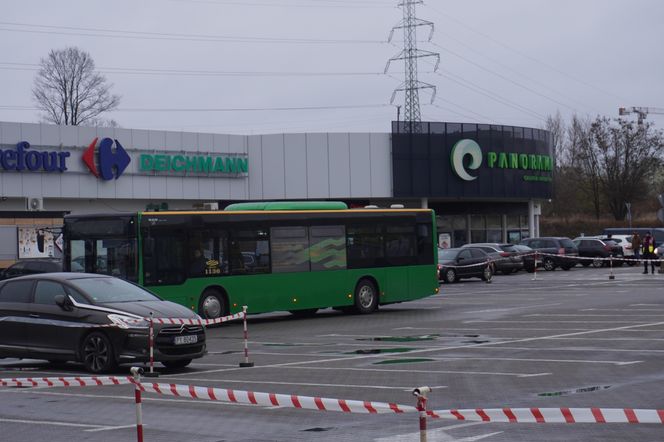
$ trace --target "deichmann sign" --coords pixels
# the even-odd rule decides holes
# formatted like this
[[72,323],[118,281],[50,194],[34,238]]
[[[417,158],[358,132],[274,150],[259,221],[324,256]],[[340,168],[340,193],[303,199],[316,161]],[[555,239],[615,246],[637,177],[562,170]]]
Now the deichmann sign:
[[175,173],[184,172],[207,173],[234,174],[244,174],[248,173],[248,158],[237,156],[192,156],[178,155],[148,154],[140,154],[139,170],[145,172],[171,172]]
[[[487,167],[491,168],[510,169],[515,169],[527,171],[549,172],[553,172],[553,160],[550,156],[529,154],[510,152],[497,152],[491,151],[487,153]],[[478,177],[470,175],[464,166],[464,159],[470,156],[470,162],[466,168],[476,170],[481,166],[483,159],[483,153],[481,147],[476,141],[468,139],[464,139],[457,142],[452,149],[450,157],[452,168],[458,177],[466,181],[473,181]],[[542,176],[527,176],[523,178],[526,181],[549,181],[552,177]]]

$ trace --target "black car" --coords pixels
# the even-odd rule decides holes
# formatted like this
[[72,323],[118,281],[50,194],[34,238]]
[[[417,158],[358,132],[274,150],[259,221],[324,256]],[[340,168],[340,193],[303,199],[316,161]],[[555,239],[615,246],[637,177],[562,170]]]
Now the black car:
[[533,273],[535,270],[535,251],[531,248],[527,246],[519,244],[515,244],[513,247],[515,251],[520,255],[523,260],[523,268],[529,273]]
[[[608,263],[605,259],[610,257],[623,258],[622,247],[613,241],[606,241],[598,239],[581,237],[574,240],[581,258],[586,258],[579,261],[585,268],[592,264],[592,266],[597,268],[608,265]],[[622,260],[617,260],[612,264],[615,265],[622,264]]]
[[0,280],[21,276],[35,274],[57,272],[62,272],[62,263],[60,259],[54,258],[36,258],[32,259],[26,259],[18,261],[0,272]]
[[529,247],[540,254],[537,258],[542,267],[548,271],[552,271],[559,267],[565,270],[569,270],[578,263],[578,249],[571,239],[564,237],[540,237],[536,238],[530,238],[522,240],[520,244],[525,245]]
[[463,278],[469,278],[476,277],[488,282],[492,280],[493,272],[490,257],[482,250],[478,248],[466,247],[468,248],[461,248],[438,249],[438,270],[439,280],[449,283],[456,282]]
[[[183,306],[163,300],[141,287],[111,276],[80,273],[47,273],[38,275],[20,277],[0,282],[0,357],[10,357],[82,362],[88,371],[98,373],[111,371],[120,363],[145,362],[149,359],[148,344],[149,322],[145,319],[152,313],[154,318],[199,318],[195,313]],[[154,358],[170,369],[187,366],[192,359],[202,357],[206,351],[204,327],[197,325],[164,325],[154,322]]]
[[524,268],[524,264],[523,259],[512,244],[490,243],[473,243],[462,246],[462,248],[466,248],[471,247],[478,248],[486,252],[492,260],[494,273],[498,271],[506,275],[516,272]]

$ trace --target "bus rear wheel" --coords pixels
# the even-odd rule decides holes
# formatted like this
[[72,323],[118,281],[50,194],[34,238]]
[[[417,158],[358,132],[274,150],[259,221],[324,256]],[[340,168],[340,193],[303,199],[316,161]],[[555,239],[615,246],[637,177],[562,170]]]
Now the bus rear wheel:
[[207,289],[202,293],[199,305],[199,315],[205,319],[214,319],[222,317],[227,310],[225,298],[219,291],[212,289]]
[[355,310],[357,313],[364,314],[372,313],[378,309],[378,292],[374,283],[368,279],[361,279],[356,286],[354,298]]

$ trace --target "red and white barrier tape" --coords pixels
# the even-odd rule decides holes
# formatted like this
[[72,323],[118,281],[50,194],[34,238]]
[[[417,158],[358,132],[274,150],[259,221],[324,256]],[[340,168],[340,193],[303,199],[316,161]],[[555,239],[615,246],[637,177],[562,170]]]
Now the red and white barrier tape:
[[512,423],[621,423],[644,424],[664,424],[664,410],[642,409],[580,408],[503,408],[501,409],[476,409],[427,411],[427,415],[431,418],[440,419],[451,419],[473,421]]
[[0,387],[78,387],[97,386],[124,385],[134,383],[133,378],[129,377],[117,377],[113,376],[103,377],[91,376],[93,377],[69,377],[47,378],[22,378],[0,379]]
[[[244,314],[243,311],[235,314],[218,318],[211,319],[179,318],[152,318],[152,321],[157,324],[178,325],[198,325],[205,326],[217,324],[234,320],[242,319]],[[150,320],[150,318],[140,319],[135,321],[138,322],[145,320]]]
[[[419,411],[417,407],[381,402],[374,402],[247,391],[176,384],[136,382],[133,377],[119,377],[111,376],[103,377],[94,376],[90,377],[28,378],[14,378],[0,379],[0,387],[77,387],[122,385],[133,384],[138,391],[195,399],[263,406],[365,414],[391,414],[414,413]],[[642,424],[664,424],[664,410],[647,409],[577,408],[507,408],[477,409],[426,410],[428,418],[507,423],[619,423]]]
[[246,391],[207,387],[160,383],[150,383],[140,382],[139,387],[142,391],[166,395],[196,399],[252,405],[303,409],[323,411],[333,411],[349,413],[374,414],[417,412],[416,407],[400,405],[392,403],[373,402],[314,397]]

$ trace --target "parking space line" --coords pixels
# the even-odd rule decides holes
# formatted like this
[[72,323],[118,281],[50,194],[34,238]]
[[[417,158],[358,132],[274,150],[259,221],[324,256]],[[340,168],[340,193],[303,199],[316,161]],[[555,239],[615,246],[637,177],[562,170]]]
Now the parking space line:
[[[84,432],[95,432],[108,431],[122,429],[134,428],[136,427],[135,423],[134,425],[113,426],[102,427],[100,428],[90,429],[84,430]],[[144,429],[147,426],[143,425]]]
[[[531,351],[573,351],[581,351],[586,353],[595,352],[604,352],[645,353],[643,352],[652,353],[664,353],[664,350],[640,349],[627,349],[605,348],[591,347],[593,348],[581,348],[559,347],[482,347],[478,347],[477,348],[496,350],[508,350]],[[630,364],[622,364],[626,366]]]
[[[359,371],[378,372],[401,373],[439,374],[451,374],[474,375],[516,377],[520,378],[524,377],[541,376],[551,375],[551,373],[541,372],[543,373],[521,373],[499,372],[480,372],[452,370],[411,370],[370,368],[346,367],[309,367],[289,366],[288,369],[319,370],[346,371]],[[266,366],[263,368],[276,368],[272,366]],[[279,369],[283,367],[275,367]]]
[[[188,378],[182,378],[175,376],[161,376],[164,378],[168,378],[169,380],[192,382],[207,382],[230,383],[240,383],[266,385],[280,385],[303,386],[309,387],[310,386],[320,387],[343,388],[368,389],[389,390],[412,391],[413,387],[411,386],[392,386],[370,385],[364,384],[360,385],[348,384],[337,384],[315,383],[293,382],[262,380],[261,381],[238,379],[240,380],[222,379]],[[431,386],[431,388],[442,389],[449,387],[440,384],[439,386]]]
[[[545,336],[516,339],[509,342],[489,342],[476,344],[457,346],[440,346],[414,350],[408,353],[409,355],[425,353],[464,349],[485,348],[507,343],[511,344],[527,342],[535,342],[539,340],[544,340],[548,338],[581,336],[586,334],[603,333],[643,327],[663,326],[664,322],[657,322],[653,323],[645,323],[609,328],[588,330],[579,332],[567,333]],[[272,368],[311,364],[316,364],[343,361],[350,361],[366,359],[373,359],[385,357],[383,354],[373,354],[369,355],[360,355],[349,358],[331,358],[326,360],[306,361],[300,361],[262,366],[264,368]],[[246,370],[245,368],[237,368],[222,369],[199,372],[201,374],[242,370]],[[657,350],[649,350],[652,352],[657,352]],[[260,367],[255,367],[251,369],[256,369]],[[496,323],[501,321],[492,321]],[[579,323],[584,321],[575,321]]]
[[82,428],[92,428],[97,429],[102,427],[99,425],[86,424],[61,422],[38,420],[12,419],[7,418],[0,418],[0,422],[13,423],[27,424],[34,425],[47,425],[67,427]]
[[[429,428],[427,432],[428,437],[433,440],[450,442],[454,441],[459,442],[469,442],[476,441],[495,435],[503,433],[502,431],[498,432],[475,436],[468,437],[461,439],[454,438],[445,433],[448,431],[479,425],[485,425],[485,422],[471,422],[466,423],[450,425],[433,429]],[[377,438],[373,442],[407,442],[412,441],[414,442],[420,440],[420,432],[414,432],[412,433],[401,434]]]

